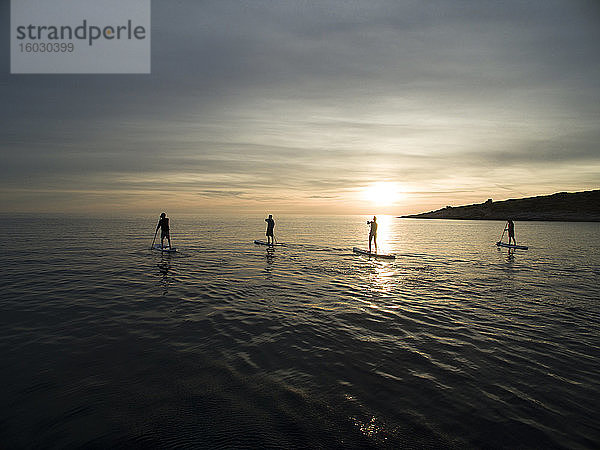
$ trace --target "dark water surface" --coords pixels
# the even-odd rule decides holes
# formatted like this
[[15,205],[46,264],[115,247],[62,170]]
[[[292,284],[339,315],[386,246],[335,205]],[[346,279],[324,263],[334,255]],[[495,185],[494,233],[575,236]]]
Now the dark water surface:
[[173,238],[179,252],[172,255],[149,251],[156,219],[5,218],[0,323],[0,448],[97,446],[102,447],[226,447],[598,448],[600,441],[600,223],[516,223],[517,239],[531,249],[512,253],[494,247],[504,227],[501,222],[406,220],[380,217],[380,247],[399,255],[395,261],[377,261],[353,255],[350,248],[364,244],[367,217],[276,217],[278,239],[291,245],[270,251],[251,242],[264,237],[263,217],[172,217]]

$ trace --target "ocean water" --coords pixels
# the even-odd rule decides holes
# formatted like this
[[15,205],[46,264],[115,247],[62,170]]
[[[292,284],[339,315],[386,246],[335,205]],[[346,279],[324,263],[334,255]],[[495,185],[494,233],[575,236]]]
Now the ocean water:
[[496,249],[504,223],[480,221],[431,221],[379,217],[379,249],[397,254],[394,262],[353,255],[352,246],[366,246],[367,217],[276,216],[276,237],[289,245],[271,250],[251,243],[264,237],[264,217],[170,217],[176,255],[150,251],[156,217],[123,218],[25,217],[5,217],[0,322],[0,448],[61,447],[354,448],[599,448],[600,436],[600,223],[516,222],[517,240],[530,247],[527,251]]

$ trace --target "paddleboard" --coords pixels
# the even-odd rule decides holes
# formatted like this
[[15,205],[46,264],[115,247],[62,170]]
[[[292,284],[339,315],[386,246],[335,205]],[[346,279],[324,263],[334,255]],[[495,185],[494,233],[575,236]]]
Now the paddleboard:
[[395,255],[391,254],[386,254],[371,252],[355,247],[354,246],[353,251],[353,252],[358,254],[365,255],[371,257],[381,258],[386,259],[396,259]]
[[176,247],[171,249],[171,248],[167,246],[163,248],[162,249],[160,244],[155,244],[152,249],[164,252],[173,253],[177,251]]
[[528,248],[528,246],[517,245],[513,244],[509,244],[501,242],[497,242],[496,244],[498,247],[502,247],[520,249],[527,250]]
[[254,240],[254,243],[258,245],[273,246],[281,246],[285,245],[283,243],[279,243],[271,244],[267,243],[267,241],[261,240]]

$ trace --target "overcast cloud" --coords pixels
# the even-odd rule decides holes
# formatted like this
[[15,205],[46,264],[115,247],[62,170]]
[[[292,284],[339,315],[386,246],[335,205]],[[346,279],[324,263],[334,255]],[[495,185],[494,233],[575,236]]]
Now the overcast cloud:
[[[369,205],[356,202],[356,192],[375,181],[397,182],[406,195],[390,212],[415,212],[446,205],[600,187],[600,4],[596,1],[322,1],[156,1],[152,2],[152,75],[9,75],[8,32],[0,50],[0,122],[1,182],[3,209],[13,211],[149,209],[168,194],[175,209],[194,211],[232,208],[262,211],[267,203],[287,211],[364,212]],[[9,1],[0,0],[3,30],[9,27]]]

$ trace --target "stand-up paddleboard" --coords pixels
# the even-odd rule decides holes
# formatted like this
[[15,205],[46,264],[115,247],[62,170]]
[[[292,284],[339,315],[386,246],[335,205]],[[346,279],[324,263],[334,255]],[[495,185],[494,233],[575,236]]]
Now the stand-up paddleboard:
[[371,252],[355,247],[354,246],[353,251],[353,252],[358,254],[365,255],[371,257],[373,257],[385,259],[395,259],[396,257],[395,255],[391,254],[386,254]]
[[162,249],[160,244],[156,244],[151,248],[154,250],[156,250],[169,253],[173,253],[177,251],[177,249],[175,248],[171,248],[167,246],[166,246],[163,248]]
[[510,248],[527,250],[529,246],[525,246],[513,244],[509,244],[498,241],[496,244],[499,247],[503,247]]
[[271,246],[281,246],[285,245],[284,243],[280,243],[270,244],[266,241],[262,240],[254,240],[254,244],[260,245]]

